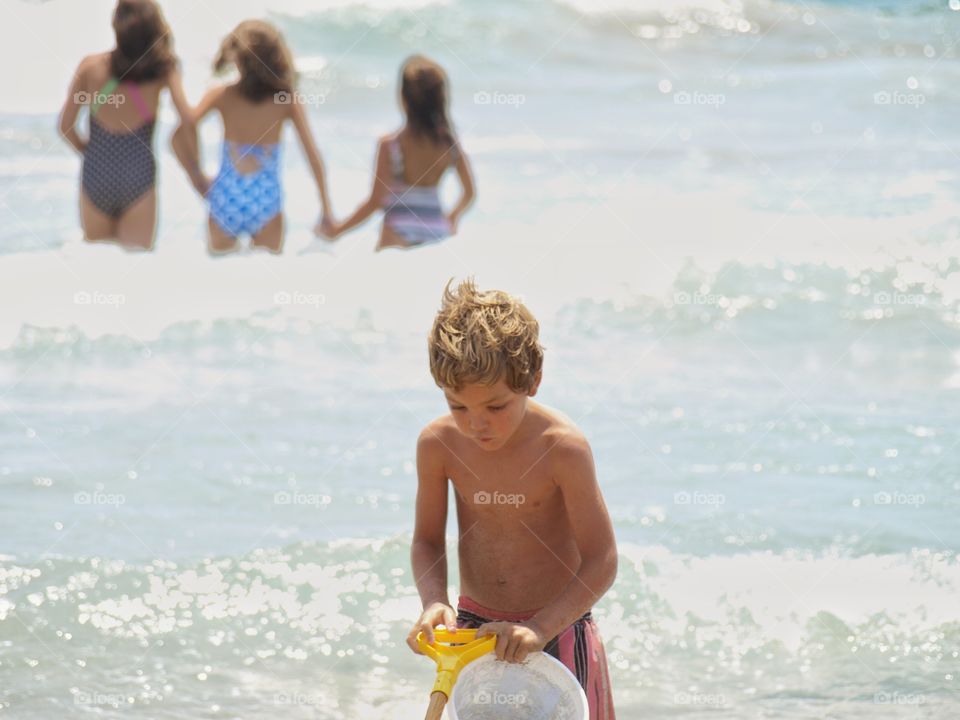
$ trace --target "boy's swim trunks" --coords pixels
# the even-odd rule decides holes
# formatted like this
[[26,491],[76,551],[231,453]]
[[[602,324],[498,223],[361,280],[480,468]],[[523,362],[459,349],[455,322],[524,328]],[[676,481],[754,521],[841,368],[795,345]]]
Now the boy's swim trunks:
[[[587,698],[591,720],[615,720],[615,716],[606,658],[601,638],[592,615],[589,611],[545,645],[544,651],[564,664],[575,676],[583,688]],[[497,621],[521,622],[533,616],[537,612],[512,613],[493,610],[479,605],[466,596],[459,596],[457,626],[465,629],[476,628],[485,623]]]

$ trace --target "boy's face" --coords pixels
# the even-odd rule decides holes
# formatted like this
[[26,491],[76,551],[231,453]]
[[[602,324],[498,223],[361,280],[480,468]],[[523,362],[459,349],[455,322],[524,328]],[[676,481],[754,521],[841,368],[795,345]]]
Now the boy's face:
[[458,390],[444,388],[444,393],[459,431],[484,449],[490,451],[496,450],[504,446],[520,425],[525,414],[527,398],[535,395],[540,379],[538,375],[532,389],[524,394],[513,391],[502,378],[492,385],[476,384],[466,384]]

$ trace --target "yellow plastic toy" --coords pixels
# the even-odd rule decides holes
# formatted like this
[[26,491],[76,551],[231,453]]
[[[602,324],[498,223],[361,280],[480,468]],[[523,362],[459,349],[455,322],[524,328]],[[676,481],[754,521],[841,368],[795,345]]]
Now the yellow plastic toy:
[[418,646],[423,653],[433,659],[437,665],[437,674],[425,720],[438,720],[441,716],[446,703],[449,698],[460,671],[470,662],[494,650],[496,643],[496,635],[489,635],[476,639],[476,629],[460,629],[454,632],[437,627],[434,631],[434,643],[427,643],[423,633],[418,633],[417,640]]

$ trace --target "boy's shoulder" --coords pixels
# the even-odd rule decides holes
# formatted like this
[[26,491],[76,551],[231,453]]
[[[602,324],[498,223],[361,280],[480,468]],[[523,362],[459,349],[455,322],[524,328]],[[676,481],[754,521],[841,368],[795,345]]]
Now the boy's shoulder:
[[457,429],[451,415],[447,414],[438,417],[426,424],[421,431],[418,440],[418,446],[425,449],[438,449],[447,445],[456,438],[451,434],[457,432]]
[[534,409],[538,416],[538,441],[546,444],[556,456],[568,457],[572,454],[589,453],[590,447],[586,437],[576,424],[570,417],[558,410],[537,403]]
[[[531,404],[527,427],[521,444],[531,452],[547,454],[554,464],[574,462],[591,456],[591,449],[586,437],[571,418],[559,411],[539,404]],[[421,430],[418,440],[418,452],[434,455],[441,455],[458,446],[464,439],[451,415],[445,414],[432,420]]]

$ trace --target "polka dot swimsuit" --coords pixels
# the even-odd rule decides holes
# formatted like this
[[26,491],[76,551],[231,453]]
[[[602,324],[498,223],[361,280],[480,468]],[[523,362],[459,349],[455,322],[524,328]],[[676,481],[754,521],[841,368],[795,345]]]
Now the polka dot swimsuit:
[[[131,83],[122,83],[127,94],[137,106],[145,122],[131,132],[112,132],[96,121],[95,116],[98,106],[91,106],[90,117],[90,137],[84,154],[82,173],[82,190],[101,212],[117,219],[135,202],[155,185],[156,166],[152,143],[155,122],[136,86]],[[100,95],[108,95],[121,84],[112,80],[100,91]]]

